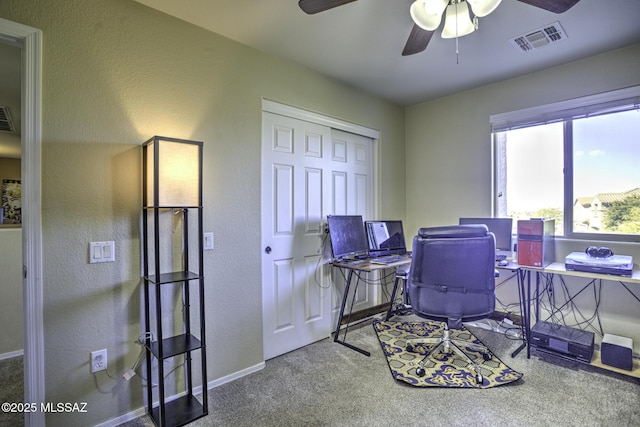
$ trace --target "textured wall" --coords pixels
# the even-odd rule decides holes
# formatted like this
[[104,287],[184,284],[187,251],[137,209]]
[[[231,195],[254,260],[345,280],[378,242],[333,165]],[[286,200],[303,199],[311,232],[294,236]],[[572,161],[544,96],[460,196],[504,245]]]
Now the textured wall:
[[[137,410],[144,404],[140,374],[127,383],[117,378],[135,362],[141,348],[134,342],[140,333],[141,305],[139,229],[141,197],[141,143],[156,134],[204,141],[204,229],[215,233],[216,249],[205,254],[207,304],[208,372],[210,382],[262,363],[260,184],[261,105],[262,97],[318,112],[380,130],[381,191],[381,216],[404,218],[404,109],[354,90],[294,64],[261,53],[128,0],[106,0],[88,3],[81,0],[3,0],[0,4],[0,17],[43,30],[43,250],[46,394],[48,400],[58,402],[88,401],[88,414],[49,414],[46,425],[91,425]],[[88,265],[88,242],[114,239],[116,246],[116,263]],[[110,377],[89,374],[89,351],[108,348]]]

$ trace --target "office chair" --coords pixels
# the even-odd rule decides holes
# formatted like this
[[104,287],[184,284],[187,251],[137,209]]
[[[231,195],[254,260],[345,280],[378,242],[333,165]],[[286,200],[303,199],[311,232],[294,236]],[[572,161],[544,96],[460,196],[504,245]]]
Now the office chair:
[[459,225],[441,227],[421,228],[413,241],[413,256],[407,284],[408,294],[413,312],[419,316],[433,320],[445,322],[443,336],[408,340],[406,344],[407,351],[413,352],[417,344],[432,344],[436,346],[425,355],[415,372],[419,376],[425,376],[424,367],[430,357],[441,351],[447,353],[454,352],[461,358],[474,367],[477,383],[481,384],[483,379],[480,369],[473,356],[467,354],[461,349],[465,348],[481,354],[486,361],[493,357],[488,347],[452,338],[450,329],[465,329],[461,322],[482,319],[493,313],[495,306],[495,238],[485,225]]

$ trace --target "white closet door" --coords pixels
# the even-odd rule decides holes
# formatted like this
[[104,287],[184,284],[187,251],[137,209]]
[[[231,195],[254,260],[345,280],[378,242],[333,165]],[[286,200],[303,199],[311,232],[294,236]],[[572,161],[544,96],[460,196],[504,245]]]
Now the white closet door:
[[[338,282],[333,290],[330,267],[322,262],[326,259],[321,249],[326,238],[324,231],[327,214],[353,214],[370,215],[372,208],[372,139],[333,130],[327,126],[263,111],[262,172],[262,225],[263,335],[265,360],[331,336],[336,316],[335,312],[344,284]],[[364,286],[357,298],[359,307],[367,304],[370,294]]]

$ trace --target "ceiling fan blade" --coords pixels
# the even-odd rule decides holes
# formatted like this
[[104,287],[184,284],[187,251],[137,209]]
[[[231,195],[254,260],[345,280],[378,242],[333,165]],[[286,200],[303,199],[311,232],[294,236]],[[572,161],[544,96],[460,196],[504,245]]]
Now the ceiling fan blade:
[[424,51],[427,47],[431,39],[434,32],[425,30],[418,26],[419,25],[414,24],[410,34],[403,51],[401,56],[407,56],[415,54]]
[[299,6],[305,13],[309,14],[313,14],[334,8],[358,0],[299,0]]
[[579,2],[581,0],[519,0],[519,1],[530,5],[536,7],[558,14],[565,12]]

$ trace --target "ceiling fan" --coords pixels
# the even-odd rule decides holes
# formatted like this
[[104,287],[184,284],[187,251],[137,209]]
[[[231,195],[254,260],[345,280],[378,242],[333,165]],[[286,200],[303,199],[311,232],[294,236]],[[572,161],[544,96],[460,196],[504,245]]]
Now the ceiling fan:
[[[414,24],[402,53],[403,57],[425,51],[435,31],[439,26],[442,20],[442,15],[445,14],[445,23],[442,38],[460,37],[474,31],[477,27],[477,17],[485,16],[492,12],[502,0],[415,0],[410,9]],[[299,0],[298,5],[306,14],[314,14],[353,2],[358,0]],[[557,14],[565,12],[581,0],[517,0],[519,1]],[[469,13],[469,5],[472,7],[473,22]]]

